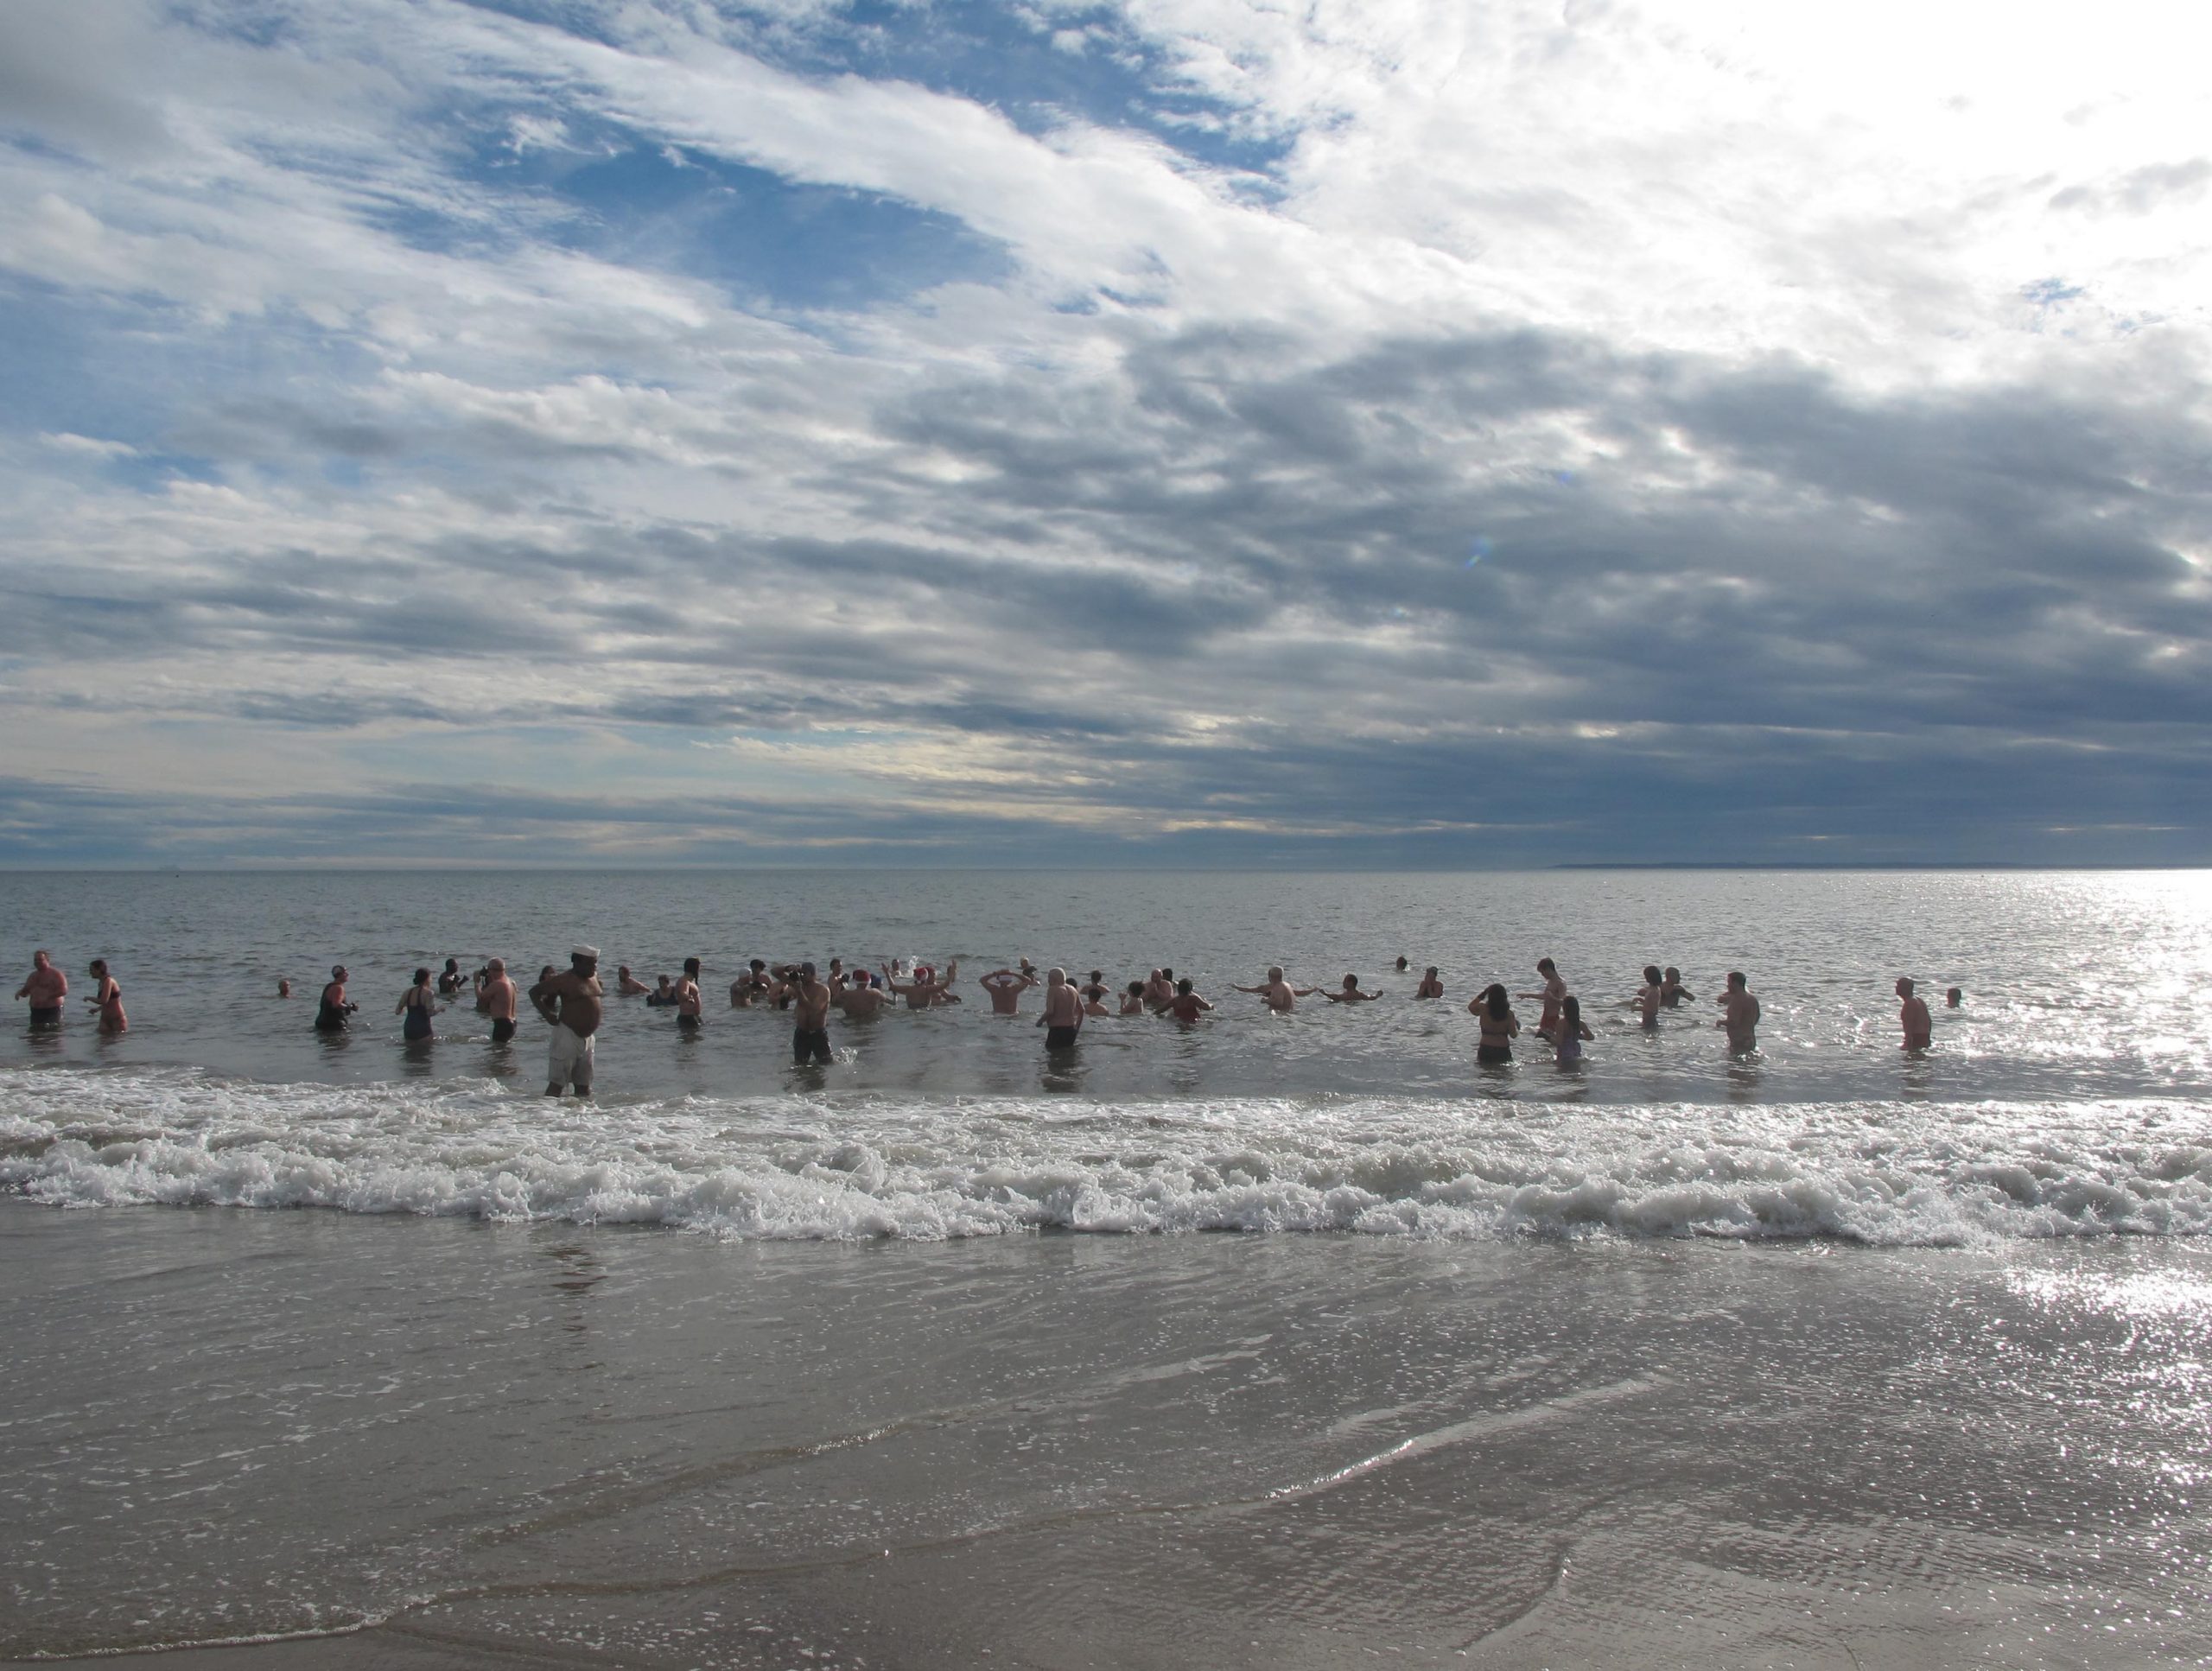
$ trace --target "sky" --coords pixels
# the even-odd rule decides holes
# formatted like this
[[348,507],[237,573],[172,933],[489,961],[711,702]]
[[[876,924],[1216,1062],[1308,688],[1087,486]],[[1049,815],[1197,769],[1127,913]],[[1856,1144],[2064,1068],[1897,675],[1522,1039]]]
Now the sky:
[[7,0],[0,39],[0,864],[836,864],[1487,867],[1570,863],[2212,864],[2211,9],[2133,0],[2066,9],[1918,0],[1795,8],[1764,0]]

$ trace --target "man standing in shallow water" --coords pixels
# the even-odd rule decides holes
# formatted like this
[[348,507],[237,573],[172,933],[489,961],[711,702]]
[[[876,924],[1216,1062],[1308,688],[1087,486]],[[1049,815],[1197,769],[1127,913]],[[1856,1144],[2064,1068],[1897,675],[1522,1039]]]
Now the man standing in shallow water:
[[1267,970],[1267,981],[1261,985],[1249,987],[1232,984],[1235,990],[1262,996],[1270,1010],[1279,1013],[1286,1013],[1294,1011],[1296,997],[1313,995],[1319,988],[1296,988],[1287,982],[1281,966],[1272,966]]
[[1903,1035],[1902,1049],[1908,1052],[1929,1048],[1932,1039],[1932,1020],[1926,1002],[1915,995],[1915,982],[1910,977],[1899,977],[1895,985],[1895,994],[1903,1001],[1899,1014]]
[[555,1027],[549,1050],[547,1096],[559,1097],[566,1085],[573,1081],[578,1097],[590,1097],[594,1077],[594,1037],[603,1019],[603,992],[596,974],[600,953],[594,948],[582,944],[572,950],[570,970],[545,975],[528,994],[534,1008]]
[[1728,1047],[1732,1054],[1744,1054],[1756,1049],[1756,1027],[1762,1013],[1758,999],[1748,991],[1747,978],[1741,971],[1730,971],[1726,977],[1726,991],[1716,1000],[1725,1012],[1722,1020],[1714,1024],[1726,1033]]
[[29,1025],[35,1029],[43,1030],[60,1027],[62,1020],[63,1004],[69,986],[63,972],[52,965],[49,951],[40,949],[34,953],[34,969],[14,996],[29,1001]]
[[1059,1053],[1071,1049],[1077,1041],[1084,1017],[1083,1003],[1076,988],[1069,983],[1064,969],[1055,967],[1048,972],[1042,1013],[1036,1025],[1047,1028],[1046,1045],[1048,1053]]
[[512,1039],[516,1031],[518,1007],[518,993],[514,981],[507,975],[503,959],[494,957],[486,964],[485,978],[480,988],[480,1007],[492,1018],[492,1042],[502,1045]]
[[794,1030],[792,1040],[793,1062],[797,1065],[828,1065],[833,1058],[826,1025],[827,1014],[831,1001],[830,988],[818,979],[814,963],[803,963],[791,982]]

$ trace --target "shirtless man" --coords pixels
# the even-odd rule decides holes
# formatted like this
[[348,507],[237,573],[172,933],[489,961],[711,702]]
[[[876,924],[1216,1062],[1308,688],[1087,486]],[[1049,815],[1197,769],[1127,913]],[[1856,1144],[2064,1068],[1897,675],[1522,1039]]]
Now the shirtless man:
[[793,1062],[797,1065],[828,1065],[833,1058],[825,1022],[832,995],[830,988],[817,978],[815,964],[804,962],[787,984],[792,994],[791,1010],[794,1027],[792,1040]]
[[893,976],[889,966],[885,967],[887,987],[892,993],[906,999],[911,1010],[924,1010],[942,1001],[956,977],[958,967],[957,959],[949,963],[943,976],[939,977],[931,969],[925,977],[918,967],[914,980],[903,985]]
[[64,999],[69,988],[65,974],[52,965],[49,951],[40,949],[34,953],[34,969],[14,996],[29,1001],[29,1025],[36,1031],[57,1028],[61,1025]]
[[1895,985],[1895,993],[1903,1001],[1899,1014],[1903,1035],[1902,1050],[1908,1052],[1927,1049],[1932,1039],[1932,1020],[1926,1002],[1915,995],[1915,983],[1910,977],[1899,977]]
[[1164,1013],[1185,1024],[1194,1024],[1201,1013],[1211,1010],[1215,1007],[1194,992],[1192,981],[1186,977],[1177,982],[1176,996]]
[[1078,994],[1084,1001],[1087,1014],[1105,1014],[1109,1013],[1104,1007],[1105,1001],[1110,994],[1110,989],[1103,983],[1103,970],[1091,970],[1085,983],[1077,988]]
[[1724,1011],[1723,1019],[1714,1025],[1726,1032],[1731,1054],[1742,1054],[1756,1049],[1756,1027],[1762,1015],[1759,1002],[1748,989],[1746,976],[1740,971],[1730,971],[1726,977],[1726,991],[1716,1001]]
[[1043,1011],[1036,1025],[1047,1028],[1046,1045],[1047,1053],[1057,1054],[1071,1050],[1077,1043],[1084,1019],[1084,1007],[1077,991],[1068,982],[1065,970],[1056,967],[1048,971]]
[[652,989],[635,978],[629,966],[618,966],[617,994],[624,997],[650,994]]
[[1695,995],[1682,984],[1679,969],[1672,966],[1667,966],[1662,972],[1661,999],[1663,1007],[1676,1008],[1685,1000],[1694,1001]]
[[1037,982],[1037,977],[1033,974],[1001,967],[980,978],[979,983],[989,995],[995,1014],[1011,1016],[1017,1013],[1021,994]]
[[289,978],[279,978],[276,996],[280,999],[288,999],[292,995],[291,984]]
[[570,970],[545,976],[527,994],[539,1014],[554,1026],[549,1056],[547,1096],[558,1097],[567,1084],[573,1081],[578,1097],[590,1097],[594,1076],[594,1036],[603,1020],[603,991],[596,973],[600,955],[595,948],[580,944],[572,950]]
[[1313,995],[1319,992],[1319,988],[1296,988],[1287,982],[1281,966],[1269,966],[1265,983],[1256,986],[1232,985],[1235,990],[1262,996],[1270,1010],[1279,1013],[1294,1011],[1296,997]]
[[449,1000],[457,998],[465,979],[461,971],[457,958],[450,956],[445,960],[444,967],[436,978],[436,990],[439,996]]
[[1554,1036],[1560,1018],[1561,1001],[1568,994],[1568,987],[1557,970],[1554,959],[1548,956],[1539,959],[1536,969],[1545,982],[1540,990],[1516,993],[1514,996],[1542,1000],[1542,1011],[1535,1031],[1538,1037],[1549,1039]]
[[700,1029],[702,1020],[702,1001],[698,979],[701,969],[700,959],[692,956],[684,960],[682,977],[676,986],[674,1001],[677,1013],[677,1022],[679,1031],[687,1033],[696,1033]]
[[1339,989],[1325,991],[1322,994],[1332,1002],[1354,1003],[1376,1001],[1382,994],[1361,991],[1357,985],[1357,976],[1354,974],[1347,973]]
[[1663,989],[1663,972],[1658,966],[1646,966],[1643,971],[1644,983],[1628,1002],[1639,1012],[1640,1025],[1646,1029],[1656,1029],[1659,1024],[1659,1013]]
[[1145,983],[1142,996],[1147,1007],[1156,1012],[1165,1008],[1175,995],[1171,971],[1155,967],[1150,971]]
[[887,1001],[885,991],[869,982],[864,971],[855,971],[850,975],[831,983],[831,1001],[849,1020],[861,1020],[876,1015]]
[[1418,1001],[1441,998],[1445,994],[1445,988],[1439,976],[1438,966],[1427,966],[1414,995]]
[[496,1044],[508,1043],[516,1032],[518,994],[514,982],[508,975],[503,960],[496,957],[488,960],[479,991],[479,1008],[492,1018],[491,1041]]

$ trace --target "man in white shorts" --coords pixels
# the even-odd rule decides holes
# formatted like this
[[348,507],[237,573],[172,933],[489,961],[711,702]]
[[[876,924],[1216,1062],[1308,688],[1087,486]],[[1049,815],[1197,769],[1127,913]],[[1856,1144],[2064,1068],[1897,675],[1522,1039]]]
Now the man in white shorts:
[[596,949],[581,944],[572,950],[570,970],[545,977],[531,989],[529,996],[535,1008],[554,1028],[549,1052],[547,1096],[556,1096],[572,1082],[580,1098],[590,1096],[594,1074],[593,1039],[603,1019],[603,991],[595,973],[600,956]]

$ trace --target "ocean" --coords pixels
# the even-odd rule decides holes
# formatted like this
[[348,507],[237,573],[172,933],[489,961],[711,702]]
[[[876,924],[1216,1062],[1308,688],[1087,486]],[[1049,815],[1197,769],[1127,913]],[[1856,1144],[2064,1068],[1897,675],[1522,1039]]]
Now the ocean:
[[[2202,874],[1575,871],[1375,875],[839,871],[0,875],[8,956],[52,947],[80,1012],[59,1036],[0,1029],[0,1299],[17,1360],[0,1402],[9,1594],[0,1649],[18,1656],[163,1650],[320,1664],[956,1665],[2203,1663],[2212,1209],[2212,877]],[[410,1046],[392,1010],[415,966],[501,956],[524,977],[584,939],[647,979],[702,956],[709,1007],[695,1039],[639,1001],[610,1001],[594,1102],[542,1099],[544,1025],[500,1047],[465,1004]],[[787,1017],[725,1006],[747,958],[961,961],[963,1006],[837,1020],[828,1069],[790,1065]],[[995,1018],[972,976],[1023,956],[1121,984],[1166,963],[1218,1006],[1204,1020],[1094,1020],[1071,1062],[1047,1060],[1035,1014]],[[1526,1034],[1515,1064],[1478,1069],[1466,999],[1492,979],[1529,991],[1553,956],[1598,1036],[1571,1070]],[[1274,1015],[1241,993],[1274,963],[1307,986],[1354,975],[1380,1001]],[[1728,1056],[1712,996],[1741,969],[1764,1009],[1756,1055]],[[1677,965],[1695,996],[1647,1033],[1625,1006],[1646,963]],[[99,1038],[79,1001],[93,954],[121,980],[131,1031]],[[314,993],[339,961],[363,1010],[342,1039],[313,1033]],[[1891,982],[1908,974],[1932,1002],[1934,1047],[1901,1052]],[[1447,997],[1409,996],[1433,963]]]

